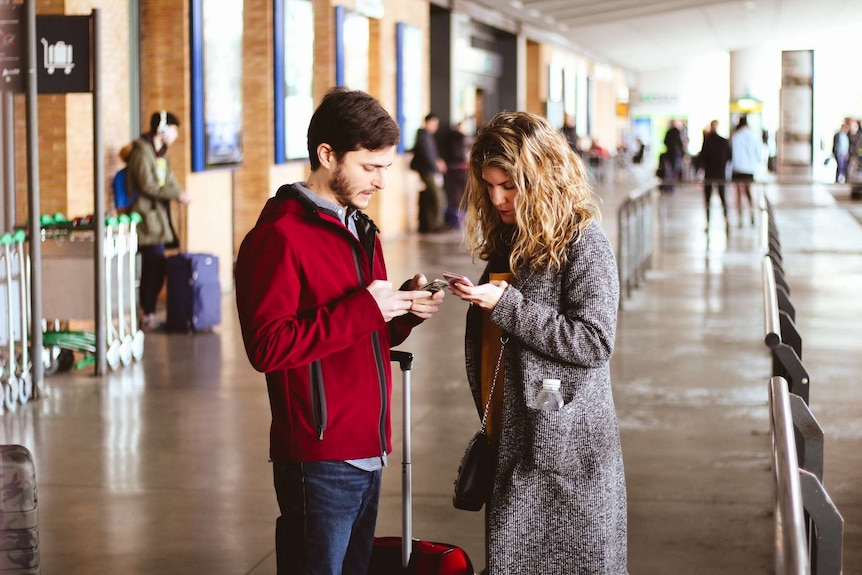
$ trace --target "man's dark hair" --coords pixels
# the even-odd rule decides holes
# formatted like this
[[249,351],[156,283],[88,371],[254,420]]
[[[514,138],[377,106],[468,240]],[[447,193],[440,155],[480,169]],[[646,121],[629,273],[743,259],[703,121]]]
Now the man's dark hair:
[[340,88],[334,88],[328,92],[312,116],[307,133],[307,145],[312,172],[320,166],[316,148],[323,143],[330,145],[339,160],[348,152],[361,149],[376,150],[399,144],[400,131],[396,122],[377,100],[365,92]]
[[430,112],[425,116],[424,121],[426,122],[433,119],[438,119],[439,121],[439,117],[433,112]]
[[180,125],[180,121],[178,117],[172,113],[165,110],[157,111],[152,114],[150,120],[150,133],[153,134],[157,133],[161,127],[166,127],[172,125],[179,127]]

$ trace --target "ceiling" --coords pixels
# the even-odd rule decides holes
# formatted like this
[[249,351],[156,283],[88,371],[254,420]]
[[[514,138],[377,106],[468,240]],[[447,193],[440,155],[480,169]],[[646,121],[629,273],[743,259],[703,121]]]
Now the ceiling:
[[597,59],[632,72],[639,72],[678,67],[690,61],[693,56],[709,53],[749,49],[776,42],[782,49],[804,49],[812,46],[796,45],[812,33],[855,24],[855,32],[862,36],[862,0],[540,0],[474,0],[475,2],[529,27],[547,32],[580,51]]

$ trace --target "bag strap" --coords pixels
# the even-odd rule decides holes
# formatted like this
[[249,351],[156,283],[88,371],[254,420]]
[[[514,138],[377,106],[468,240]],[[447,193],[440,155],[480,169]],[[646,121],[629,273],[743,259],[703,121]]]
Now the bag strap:
[[503,357],[505,346],[508,341],[508,337],[504,336],[500,338],[501,344],[500,352],[497,360],[493,379],[488,399],[485,406],[480,430],[483,434],[485,432],[487,419],[498,377],[501,364]]

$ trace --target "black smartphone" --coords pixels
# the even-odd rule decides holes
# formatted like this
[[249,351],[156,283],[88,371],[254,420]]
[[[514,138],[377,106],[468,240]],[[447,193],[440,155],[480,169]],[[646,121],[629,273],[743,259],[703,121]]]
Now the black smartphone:
[[422,291],[428,291],[434,293],[448,286],[448,282],[444,280],[440,279],[434,279],[418,289]]

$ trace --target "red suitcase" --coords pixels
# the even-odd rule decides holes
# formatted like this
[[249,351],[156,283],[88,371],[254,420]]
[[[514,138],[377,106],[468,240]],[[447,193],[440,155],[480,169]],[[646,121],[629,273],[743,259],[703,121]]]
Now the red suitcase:
[[[412,538],[412,490],[411,431],[410,427],[411,375],[413,356],[411,352],[391,351],[392,361],[398,361],[403,378],[403,446],[402,479],[402,537],[375,537],[371,561],[368,572],[369,575],[413,574],[418,575],[475,575],[471,561],[463,549],[449,544],[416,540]],[[413,545],[403,545],[409,541]]]

